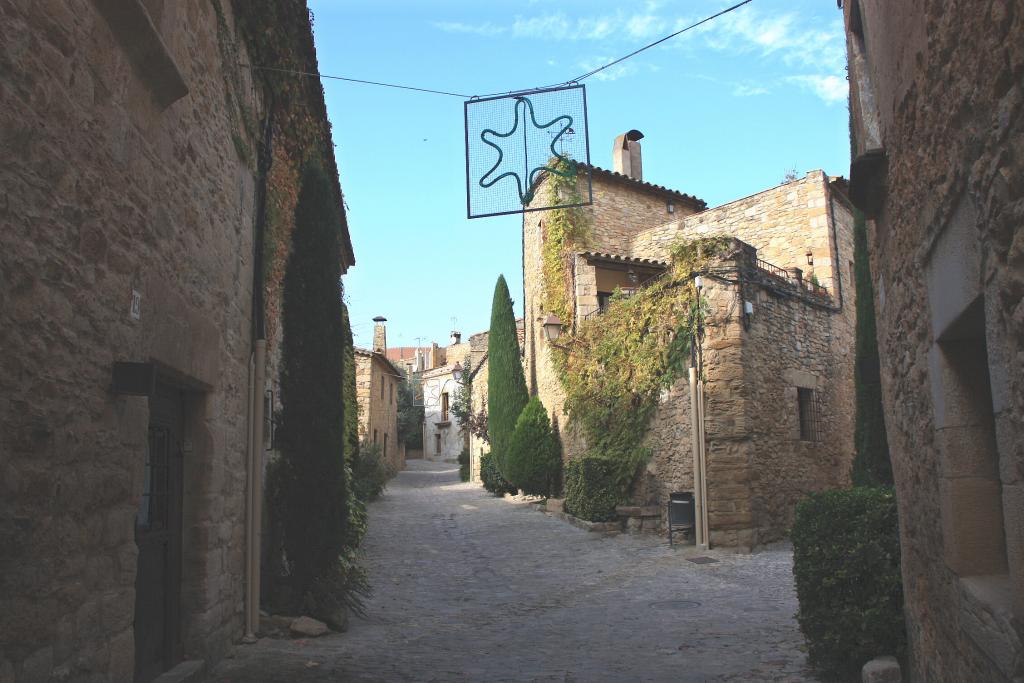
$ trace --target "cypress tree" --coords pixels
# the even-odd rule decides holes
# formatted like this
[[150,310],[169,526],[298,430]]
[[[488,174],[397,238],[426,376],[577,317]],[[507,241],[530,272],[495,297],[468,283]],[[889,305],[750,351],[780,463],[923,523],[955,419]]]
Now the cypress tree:
[[283,286],[281,398],[282,406],[280,481],[280,502],[281,526],[295,605],[316,608],[316,585],[335,582],[348,528],[344,453],[346,430],[344,398],[346,344],[340,282],[339,239],[341,220],[328,177],[320,167],[308,166],[304,171],[295,214],[295,228]]
[[866,222],[862,212],[854,210],[854,265],[856,293],[855,390],[855,457],[852,470],[853,484],[860,486],[892,486],[893,482],[881,394],[880,371],[873,292],[868,254]]
[[501,275],[498,279],[494,290],[488,344],[488,431],[492,456],[496,461],[499,470],[504,476],[506,471],[505,458],[509,442],[519,416],[529,399],[521,358],[513,306],[505,278]]

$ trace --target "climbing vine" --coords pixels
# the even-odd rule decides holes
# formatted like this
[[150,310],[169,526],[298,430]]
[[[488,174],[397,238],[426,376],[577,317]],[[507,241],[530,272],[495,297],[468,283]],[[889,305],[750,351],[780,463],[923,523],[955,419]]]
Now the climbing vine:
[[[555,209],[548,211],[544,223],[545,232],[542,252],[545,307],[558,316],[565,326],[571,325],[573,312],[571,301],[572,256],[574,248],[586,246],[590,236],[588,213],[581,207]],[[576,175],[564,176],[550,172],[546,177],[547,191],[552,194],[550,204],[578,204],[583,202]],[[567,169],[568,162],[554,159],[550,161],[559,170]]]
[[[552,358],[566,395],[564,410],[585,435],[589,455],[613,462],[613,476],[622,496],[628,493],[639,467],[650,455],[649,450],[641,445],[657,406],[659,393],[688,371],[691,339],[709,311],[707,303],[693,285],[693,273],[705,270],[710,260],[725,254],[733,241],[728,236],[678,242],[671,250],[671,266],[664,276],[628,297],[617,289],[603,315],[575,323],[575,332],[565,338],[565,350]],[[572,329],[569,283],[563,280],[568,269],[566,256],[587,233],[585,226],[576,222],[583,214],[577,209],[563,209],[549,222],[544,254],[545,302],[565,323],[565,329]]]

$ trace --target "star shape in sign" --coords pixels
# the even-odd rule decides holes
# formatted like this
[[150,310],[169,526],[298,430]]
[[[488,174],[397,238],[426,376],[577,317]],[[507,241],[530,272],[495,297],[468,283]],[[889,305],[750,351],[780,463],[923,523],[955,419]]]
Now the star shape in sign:
[[[521,203],[525,206],[531,202],[534,196],[534,182],[537,175],[544,171],[566,177],[575,176],[576,168],[575,162],[555,150],[555,145],[571,128],[573,121],[569,115],[561,115],[545,124],[540,124],[537,120],[532,102],[526,97],[520,96],[515,98],[514,110],[515,118],[511,129],[505,133],[500,133],[492,129],[484,129],[479,136],[483,142],[498,151],[498,159],[490,169],[479,179],[479,185],[486,190],[505,178],[512,177],[516,182]],[[531,167],[529,160],[529,135],[532,130],[543,131],[556,126],[560,126],[552,138],[549,146],[551,155],[543,164]],[[501,145],[511,143],[522,144],[524,157],[522,175],[516,170],[508,170],[495,177],[490,177],[503,165],[506,155]],[[569,170],[563,171],[553,167],[559,165],[558,161],[565,162]]]

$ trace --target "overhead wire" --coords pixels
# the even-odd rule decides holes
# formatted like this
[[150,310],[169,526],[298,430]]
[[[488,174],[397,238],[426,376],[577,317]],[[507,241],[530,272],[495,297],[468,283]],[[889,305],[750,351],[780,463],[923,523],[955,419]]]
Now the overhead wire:
[[630,53],[570,80],[554,84],[517,90],[503,91],[482,95],[470,95],[448,91],[347,77],[260,65],[238,64],[251,69],[329,79],[376,86],[450,96],[468,99],[535,92],[559,87],[573,85],[600,72],[635,56],[647,50],[748,4],[754,0],[742,0],[742,1],[675,32],[665,36]]

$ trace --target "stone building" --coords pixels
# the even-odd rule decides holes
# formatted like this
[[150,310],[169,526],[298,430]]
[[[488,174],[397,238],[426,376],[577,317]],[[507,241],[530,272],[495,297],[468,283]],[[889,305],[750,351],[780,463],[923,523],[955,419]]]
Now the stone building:
[[846,0],[844,9],[850,74],[853,150],[850,195],[866,216],[877,320],[883,401],[899,510],[903,579],[912,681],[1016,681],[1024,679],[1021,623],[1024,614],[1024,229],[1024,10],[1018,2],[885,3],[878,0]]
[[374,347],[372,351],[355,347],[356,375],[356,392],[359,409],[359,431],[360,439],[380,446],[383,460],[393,474],[405,468],[404,451],[398,437],[398,393],[404,376],[401,370],[387,358],[385,318],[375,317]]
[[[266,16],[251,13],[247,3],[74,0],[44,3],[3,0],[0,4],[0,185],[0,348],[0,681],[148,681],[172,666],[194,671],[221,658],[258,620],[259,491],[249,487],[263,455],[266,330],[276,325],[273,289],[284,268],[265,280],[264,244],[288,243],[288,233],[262,233],[267,192],[283,187],[268,179],[268,164],[284,173],[292,157],[318,158],[336,175],[321,87],[315,80],[295,83],[278,120],[268,116],[265,79],[238,65],[258,61],[271,41],[280,60],[316,72],[315,51],[305,3],[283,3]],[[294,112],[310,122],[307,139],[279,125]],[[353,262],[346,234],[343,268]]]
[[[708,516],[711,544],[749,547],[782,538],[791,521],[795,503],[809,492],[847,484],[853,452],[853,361],[854,317],[852,215],[842,181],[815,170],[803,178],[709,210],[698,198],[643,181],[638,132],[633,130],[615,141],[615,172],[593,167],[594,204],[585,209],[589,226],[589,240],[572,254],[565,278],[574,324],[600,316],[616,289],[629,294],[668,271],[671,247],[682,240],[719,235],[735,238],[729,257],[704,274],[704,293],[712,310],[703,345]],[[546,340],[542,325],[548,314],[543,271],[545,212],[524,214],[525,361],[531,392],[538,394],[560,429],[566,459],[580,456],[588,449],[583,436],[563,414],[564,392],[551,355],[566,352]],[[654,453],[632,488],[633,503],[664,508],[670,493],[694,490],[689,383],[685,377],[662,393],[644,443]]]
[[463,390],[461,378],[457,379],[455,375],[456,365],[452,364],[425,371],[422,376],[424,401],[423,450],[425,459],[433,461],[454,461],[466,445],[467,440],[458,417],[451,410]]

